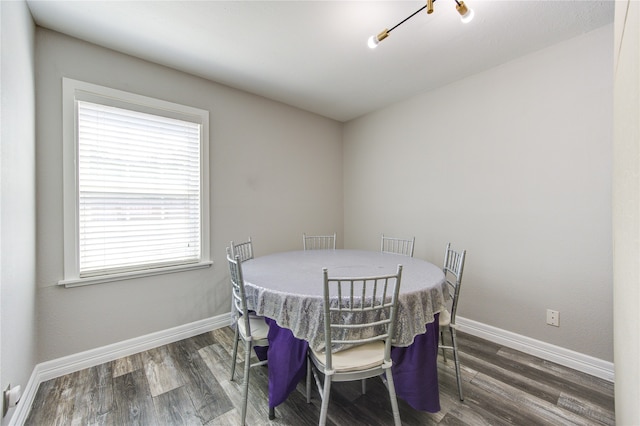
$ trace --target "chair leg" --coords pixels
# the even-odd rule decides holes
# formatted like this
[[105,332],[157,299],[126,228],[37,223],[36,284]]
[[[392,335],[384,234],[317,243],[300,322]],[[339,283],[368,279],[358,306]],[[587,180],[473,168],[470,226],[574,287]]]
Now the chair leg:
[[362,395],[365,395],[366,393],[366,379],[362,379],[361,382],[361,387]]
[[232,352],[231,373],[231,379],[229,380],[233,381],[234,380],[234,376],[236,365],[237,351],[238,347],[239,333],[237,323],[235,329],[234,344]]
[[[440,333],[440,335],[441,345],[444,346],[444,333],[441,328]],[[443,346],[442,351],[444,363],[445,362],[447,361],[446,356],[446,350]]]
[[328,374],[330,375],[325,375],[325,379],[324,382],[322,399],[321,410],[319,421],[319,426],[325,426],[327,417],[328,407],[330,395],[331,383],[332,379],[332,375]]
[[456,332],[455,328],[450,328],[451,336],[451,340],[453,349],[454,363],[455,366],[457,383],[459,395],[459,398],[462,402],[464,399],[462,389],[462,384],[460,368],[460,364],[457,343]]
[[247,408],[249,382],[251,363],[250,365],[251,347],[252,345],[250,341],[245,341],[245,364],[244,373],[243,394],[243,398],[241,419],[241,425],[244,426],[245,424]]
[[387,380],[387,384],[394,420],[394,426],[400,426],[402,425],[399,413],[399,411],[393,378],[393,376],[390,368],[387,368],[385,375]]
[[306,361],[306,365],[307,369],[306,376],[306,395],[307,403],[311,403],[311,377],[312,373],[311,368],[311,362],[307,356]]

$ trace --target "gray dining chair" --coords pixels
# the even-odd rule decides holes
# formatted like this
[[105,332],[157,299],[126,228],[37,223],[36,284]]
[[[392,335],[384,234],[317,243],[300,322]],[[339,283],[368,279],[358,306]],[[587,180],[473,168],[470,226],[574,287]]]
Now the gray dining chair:
[[[315,379],[322,401],[319,425],[324,426],[326,422],[332,382],[355,381],[362,381],[372,377],[380,376],[387,386],[395,425],[400,426],[401,424],[392,372],[391,343],[395,325],[402,271],[402,265],[398,265],[396,274],[374,276],[341,278],[328,276],[327,268],[323,268],[324,286],[324,324],[325,346],[322,351],[308,349],[307,376],[307,402],[310,402],[311,388],[311,375]],[[321,383],[318,373],[324,374],[324,383]]]
[[243,242],[239,243],[234,243],[234,241],[230,241],[231,255],[234,259],[237,254],[240,258],[240,261],[243,262],[250,259],[254,257],[251,237],[248,237],[248,241]]
[[404,239],[386,236],[382,233],[381,242],[381,252],[397,254],[413,257],[414,249],[415,237],[408,239]]
[[303,233],[303,249],[306,250],[331,249],[336,249],[336,232],[332,235],[307,235]]
[[[448,290],[450,307],[441,312],[439,317],[440,335],[441,344],[439,346],[442,351],[444,360],[446,363],[446,350],[450,350],[453,352],[459,398],[462,402],[464,400],[463,393],[456,333],[456,316],[460,293],[466,253],[466,250],[458,252],[451,248],[451,243],[448,243],[446,247],[443,269]],[[451,338],[451,345],[444,345],[444,332],[448,330]]]
[[230,280],[232,287],[232,299],[235,309],[239,316],[235,328],[235,335],[231,365],[231,382],[234,378],[238,346],[239,341],[242,340],[244,347],[244,377],[242,401],[241,424],[245,425],[247,406],[250,368],[267,364],[267,360],[251,363],[251,351],[254,346],[268,346],[268,342],[267,337],[269,329],[263,317],[256,316],[250,313],[247,307],[246,301],[246,297],[242,272],[242,263],[239,255],[232,256],[230,246],[227,249],[227,259],[229,267],[230,276]]

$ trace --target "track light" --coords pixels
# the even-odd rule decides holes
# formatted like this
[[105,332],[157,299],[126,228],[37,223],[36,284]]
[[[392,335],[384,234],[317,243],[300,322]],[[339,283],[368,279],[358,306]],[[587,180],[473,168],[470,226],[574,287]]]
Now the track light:
[[457,12],[461,15],[461,19],[463,23],[467,23],[471,21],[473,19],[474,15],[474,10],[470,9],[465,5],[464,1],[459,1],[461,2],[456,1],[457,5],[456,6]]
[[[371,36],[368,40],[368,44],[369,48],[374,49],[383,40],[388,37],[390,32],[426,8],[429,15],[434,12],[433,3],[437,0],[427,0],[426,5],[422,7],[394,26],[390,29],[385,29],[377,35]],[[474,15],[473,10],[467,7],[463,1],[455,0],[456,4],[456,9],[460,15],[463,23],[468,23],[473,19]]]
[[385,39],[389,34],[388,35],[389,30],[385,29],[380,33],[376,36],[371,36],[368,40],[368,46],[372,49],[376,47],[379,43],[381,41]]

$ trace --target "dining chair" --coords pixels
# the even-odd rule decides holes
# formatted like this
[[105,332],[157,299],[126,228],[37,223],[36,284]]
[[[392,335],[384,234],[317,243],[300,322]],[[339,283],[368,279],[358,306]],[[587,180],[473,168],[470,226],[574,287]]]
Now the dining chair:
[[332,235],[318,235],[310,236],[303,233],[303,249],[306,250],[331,249],[336,249],[336,232]]
[[230,242],[231,252],[232,259],[237,255],[240,257],[240,261],[243,262],[250,259],[253,259],[253,250],[251,237],[249,237],[247,242],[235,243],[232,241]]
[[[464,400],[462,389],[462,383],[456,333],[456,316],[461,286],[465,260],[466,250],[459,252],[451,249],[451,243],[448,243],[446,247],[443,269],[448,290],[449,302],[450,308],[446,309],[439,314],[440,337],[441,343],[439,347],[442,351],[444,360],[446,363],[446,350],[450,350],[453,352],[457,383],[460,401]],[[449,331],[451,339],[451,345],[444,345],[444,333],[447,329]]]
[[382,234],[381,241],[381,252],[405,255],[406,256],[413,257],[414,250],[415,236],[411,239],[405,239],[390,237],[388,237]]
[[269,329],[263,317],[252,315],[247,308],[245,290],[242,272],[242,263],[239,255],[232,256],[231,247],[227,247],[227,259],[229,267],[230,276],[230,280],[232,287],[232,298],[233,304],[239,316],[235,328],[235,337],[232,356],[231,369],[231,381],[233,381],[235,372],[238,344],[241,339],[244,344],[244,374],[242,411],[241,415],[242,421],[241,425],[245,425],[249,384],[249,378],[250,368],[267,364],[266,360],[251,364],[251,350],[253,346],[268,346],[268,342],[267,337]]
[[[380,376],[388,389],[395,426],[401,425],[391,365],[391,339],[394,332],[402,270],[402,265],[398,265],[396,273],[387,275],[343,278],[329,277],[327,268],[323,268],[324,286],[324,323],[325,347],[323,351],[308,350],[306,391],[308,403],[311,395],[311,375],[313,375],[322,400],[319,426],[325,425],[327,417],[331,386],[332,382],[355,381],[364,381],[368,378]],[[324,384],[319,380],[318,371],[324,375]]]

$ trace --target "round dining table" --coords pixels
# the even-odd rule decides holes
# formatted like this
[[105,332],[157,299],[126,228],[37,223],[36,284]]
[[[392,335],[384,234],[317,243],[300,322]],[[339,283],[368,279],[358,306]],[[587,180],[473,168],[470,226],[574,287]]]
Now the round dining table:
[[437,413],[440,408],[437,376],[438,314],[444,310],[448,291],[442,269],[427,261],[409,256],[373,251],[330,249],[282,252],[253,258],[242,263],[242,269],[248,308],[265,317],[270,329],[267,354],[269,369],[269,406],[271,410],[284,401],[306,372],[306,353],[309,346],[317,350],[324,348],[323,307],[323,268],[327,268],[329,277],[361,277],[396,273],[398,265],[403,266],[395,331],[392,350],[393,372],[397,395],[416,409]]

